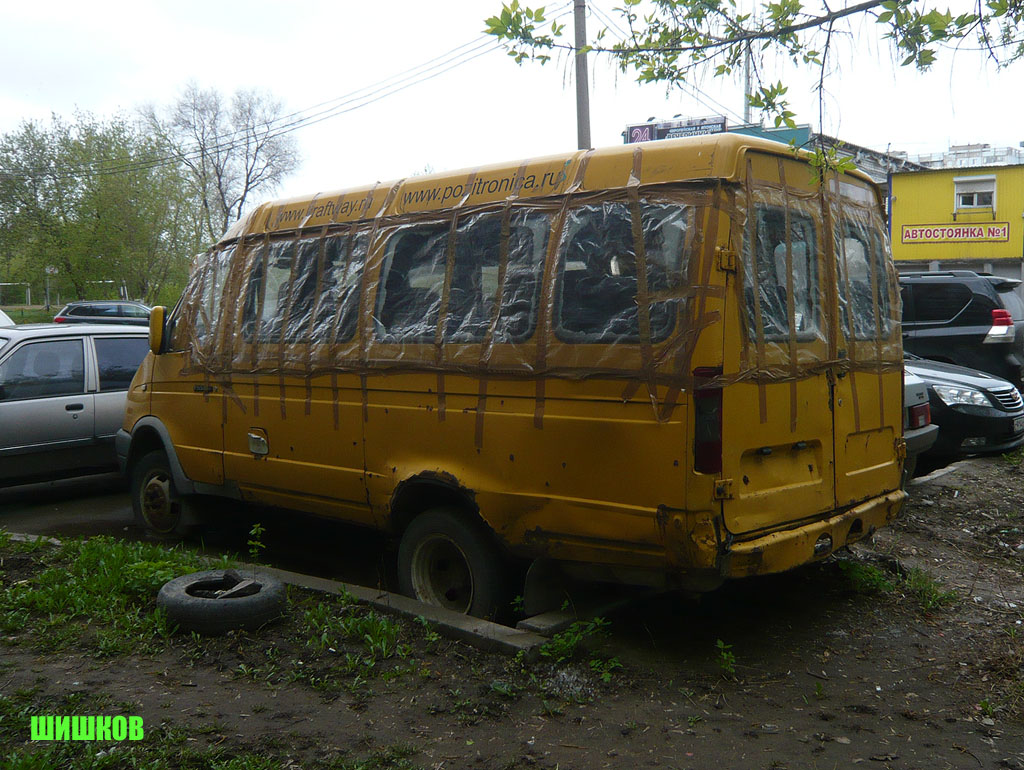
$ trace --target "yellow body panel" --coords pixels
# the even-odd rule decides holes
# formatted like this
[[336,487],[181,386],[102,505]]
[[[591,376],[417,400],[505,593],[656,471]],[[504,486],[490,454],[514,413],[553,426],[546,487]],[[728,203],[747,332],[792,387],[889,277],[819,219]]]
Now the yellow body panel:
[[[462,500],[514,555],[552,559],[605,578],[660,585],[713,586],[723,578],[786,569],[822,556],[813,547],[823,533],[839,548],[890,520],[900,505],[900,349],[894,284],[876,189],[862,175],[816,183],[806,162],[784,147],[748,137],[725,135],[592,151],[435,175],[265,204],[237,224],[197,269],[173,317],[164,353],[149,359],[134,387],[148,386],[151,399],[129,397],[126,431],[146,416],[164,423],[188,479],[237,490],[241,498],[398,530],[433,500]],[[582,240],[588,221],[613,222],[631,222],[625,249],[631,261],[610,263],[608,280],[631,277],[634,332],[587,332],[569,312],[574,282],[584,285],[587,254],[610,246],[611,228]],[[421,313],[423,329],[402,337],[387,305],[401,281],[437,299]],[[448,336],[447,317],[470,289],[493,301],[489,317],[462,341]],[[459,255],[467,233],[479,239],[474,274],[487,288],[458,284]],[[526,333],[499,339],[506,300],[512,308],[533,302]],[[397,272],[406,236],[428,255]],[[533,270],[533,298],[514,282]],[[875,320],[853,328],[852,310]],[[706,460],[719,451],[720,469],[707,471]],[[583,244],[583,257],[571,252],[574,237]]]

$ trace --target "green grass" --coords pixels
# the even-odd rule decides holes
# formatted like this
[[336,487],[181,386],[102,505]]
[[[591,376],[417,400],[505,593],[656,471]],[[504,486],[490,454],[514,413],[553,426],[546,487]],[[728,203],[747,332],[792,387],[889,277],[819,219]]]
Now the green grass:
[[20,635],[20,640],[40,650],[55,651],[79,644],[99,656],[149,651],[160,648],[173,631],[165,616],[155,606],[156,595],[161,585],[174,577],[210,567],[197,554],[181,549],[169,549],[155,544],[120,542],[108,537],[96,537],[86,540],[68,540],[58,547],[41,542],[6,545],[16,552],[33,552],[43,568],[30,579],[0,589],[0,632]]
[[892,593],[895,588],[894,584],[882,570],[875,566],[852,561],[843,560],[838,562],[838,566],[853,591],[861,594],[872,595]]
[[52,322],[53,318],[64,304],[53,304],[48,312],[43,306],[27,307],[23,306],[5,307],[0,308],[17,324],[42,323]]
[[906,576],[905,585],[908,592],[917,602],[923,611],[927,612],[947,606],[955,602],[958,598],[957,592],[943,590],[941,584],[927,573],[919,568],[912,568]]

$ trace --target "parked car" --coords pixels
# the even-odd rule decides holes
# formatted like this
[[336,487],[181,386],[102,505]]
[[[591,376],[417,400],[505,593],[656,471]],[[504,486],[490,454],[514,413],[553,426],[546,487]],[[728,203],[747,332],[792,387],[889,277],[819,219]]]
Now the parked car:
[[1015,291],[1022,281],[967,270],[905,273],[899,278],[903,307],[902,323],[904,350],[923,357],[980,370],[1021,385],[1024,365],[1024,304]]
[[33,324],[0,329],[0,486],[118,469],[113,440],[123,420],[127,388],[148,349],[148,330],[108,325],[78,325],[72,327],[49,324]]
[[941,362],[927,360],[908,354],[905,360],[905,370],[922,379],[928,386],[932,422],[939,426],[938,438],[933,447],[924,456],[933,461],[947,460],[969,454],[989,454],[1005,452],[1024,444],[1024,402],[1018,389],[1010,382],[983,372]]
[[54,318],[54,323],[110,323],[133,324],[148,326],[151,308],[139,302],[127,301],[77,301],[66,304]]
[[5,327],[14,326],[15,323],[4,311],[0,310],[0,327]]
[[939,427],[931,422],[931,417],[929,395],[926,383],[912,372],[904,369],[904,409],[903,424],[906,453],[902,481],[903,488],[915,473],[919,456],[931,449],[938,437]]

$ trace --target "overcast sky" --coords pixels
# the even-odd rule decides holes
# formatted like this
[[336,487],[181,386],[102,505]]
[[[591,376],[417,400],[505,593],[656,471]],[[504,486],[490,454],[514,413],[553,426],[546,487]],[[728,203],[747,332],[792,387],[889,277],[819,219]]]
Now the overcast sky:
[[[379,3],[177,0],[165,2],[106,0],[100,4],[51,0],[45,3],[4,3],[0,38],[0,133],[13,130],[24,120],[47,120],[52,112],[70,119],[77,109],[101,116],[132,112],[142,103],[171,104],[189,79],[229,94],[239,88],[263,87],[284,102],[288,112],[361,106],[295,132],[304,163],[279,193],[289,196],[403,177],[426,169],[445,170],[576,149],[575,88],[567,61],[518,66],[482,33],[483,19],[501,10],[501,0],[391,0]],[[827,79],[823,120],[811,88],[816,74],[783,69],[785,63],[766,61],[767,78],[787,81],[797,120],[863,146],[920,153],[945,150],[950,144],[977,143],[1016,147],[1024,138],[1021,65],[998,72],[976,52],[943,53],[933,72],[924,75],[894,66],[888,49],[878,43],[870,24],[835,42],[834,73]],[[591,62],[592,135],[595,146],[618,144],[625,124],[655,117],[726,115],[731,123],[741,122],[743,88],[736,82],[708,77],[699,84],[702,96],[654,85],[641,87],[599,58]],[[591,26],[613,14],[619,0],[592,0]],[[548,0],[549,15],[561,9],[571,30],[571,2]],[[342,106],[340,98],[357,93],[362,99]]]

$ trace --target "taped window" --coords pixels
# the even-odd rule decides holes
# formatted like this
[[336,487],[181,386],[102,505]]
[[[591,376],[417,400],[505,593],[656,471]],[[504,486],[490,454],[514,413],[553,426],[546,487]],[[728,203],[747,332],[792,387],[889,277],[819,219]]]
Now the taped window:
[[376,335],[379,340],[392,343],[433,342],[438,321],[446,268],[446,250],[448,238],[448,225],[425,224],[412,226],[399,230],[388,242],[378,293],[375,321]]
[[[791,333],[800,338],[808,339],[818,334],[820,327],[821,303],[815,223],[810,216],[791,209],[758,204],[753,211],[754,220],[748,226],[748,234],[753,227],[752,238],[748,237],[744,254],[745,267],[748,276],[745,295],[749,334],[753,340],[758,338],[756,313],[759,308],[765,340],[787,339]],[[751,273],[756,274],[756,285],[752,278]],[[792,309],[792,330],[790,318]]]
[[[839,287],[842,324],[847,339],[867,340],[888,339],[892,331],[889,275],[886,267],[887,259],[882,240],[877,231],[863,223],[847,220],[836,228],[836,251],[840,278]],[[876,303],[878,324],[876,324]]]
[[322,287],[315,315],[313,337],[316,342],[324,343],[349,341],[354,338],[357,328],[360,294],[361,279],[367,251],[368,236],[361,232],[328,236],[326,240]]
[[224,286],[228,270],[236,247],[232,244],[216,254],[207,264],[207,268],[203,273],[203,282],[194,325],[196,342],[201,345],[205,344],[210,338],[220,316],[220,311]]
[[310,338],[313,308],[317,297],[317,284],[322,238],[303,238],[297,243],[287,297],[287,307],[284,331],[284,341],[289,343],[308,342]]
[[503,277],[501,261],[503,212],[466,216],[460,219],[457,232],[454,267],[445,322],[444,340],[452,342],[474,343],[484,341],[495,315],[496,305],[500,300],[493,338],[494,343],[516,343],[528,339],[536,327],[544,260],[550,228],[550,216],[540,212],[518,209],[510,214],[506,264]]
[[[565,224],[560,252],[558,292],[556,302],[556,332],[560,339],[572,342],[635,342],[640,340],[637,256],[630,207],[627,203],[608,202],[600,205],[583,206],[570,211]],[[676,322],[677,298],[666,296],[679,287],[684,272],[681,268],[691,216],[687,207],[641,202],[641,223],[646,269],[651,342],[663,341],[671,334]]]

